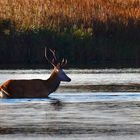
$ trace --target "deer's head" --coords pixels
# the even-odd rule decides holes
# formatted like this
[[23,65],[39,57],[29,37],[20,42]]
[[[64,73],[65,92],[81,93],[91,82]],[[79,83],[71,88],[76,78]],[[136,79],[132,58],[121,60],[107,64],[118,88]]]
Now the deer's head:
[[53,56],[53,59],[52,60],[48,59],[47,54],[47,48],[45,48],[45,57],[49,63],[53,66],[53,71],[51,75],[55,75],[58,79],[59,81],[63,81],[70,82],[71,80],[66,74],[63,70],[63,67],[67,64],[67,60],[66,60],[63,58],[61,62],[58,62],[55,54],[55,50],[53,50],[49,49]]

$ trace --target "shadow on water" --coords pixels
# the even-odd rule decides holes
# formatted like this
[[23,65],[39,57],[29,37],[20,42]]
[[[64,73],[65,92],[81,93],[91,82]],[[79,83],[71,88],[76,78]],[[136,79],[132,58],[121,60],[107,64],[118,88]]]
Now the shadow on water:
[[64,105],[62,101],[59,99],[51,97],[48,97],[49,101],[50,99],[50,103],[54,108],[56,110],[61,110],[62,109]]
[[49,98],[24,98],[20,99],[22,98],[18,99],[19,98],[11,99],[5,99],[7,98],[0,99],[0,104],[4,103],[5,104],[12,104],[10,105],[14,104],[18,103],[16,104],[21,103],[29,104],[32,103],[30,104],[35,103],[42,103],[40,102],[45,103],[47,103],[52,106],[55,110],[59,110],[63,108],[64,104],[63,104],[62,100],[61,100],[57,98],[51,97],[47,97]]

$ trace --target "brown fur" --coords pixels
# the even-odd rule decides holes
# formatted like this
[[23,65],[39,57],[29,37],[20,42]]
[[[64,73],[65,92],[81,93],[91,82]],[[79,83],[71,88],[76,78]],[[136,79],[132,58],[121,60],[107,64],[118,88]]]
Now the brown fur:
[[55,91],[59,87],[60,81],[55,70],[54,69],[49,79],[45,80],[36,79],[30,80],[9,80],[3,83],[0,87],[1,95],[0,94],[1,98],[7,97],[5,98],[43,98],[48,97],[49,94]]

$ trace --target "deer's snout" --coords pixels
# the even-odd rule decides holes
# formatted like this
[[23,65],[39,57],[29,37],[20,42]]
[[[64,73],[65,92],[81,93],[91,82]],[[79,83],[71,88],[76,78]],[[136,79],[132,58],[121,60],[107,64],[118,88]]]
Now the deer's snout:
[[67,78],[67,82],[70,82],[71,80],[68,76]]
[[66,82],[70,82],[71,80],[66,74],[61,80]]

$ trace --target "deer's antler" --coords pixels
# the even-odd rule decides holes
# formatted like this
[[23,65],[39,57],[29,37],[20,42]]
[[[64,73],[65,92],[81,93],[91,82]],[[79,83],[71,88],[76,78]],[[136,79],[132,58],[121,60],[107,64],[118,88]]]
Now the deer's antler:
[[54,67],[62,67],[66,65],[67,63],[67,59],[65,59],[63,58],[61,62],[57,62],[57,59],[56,55],[55,50],[49,49],[53,56],[53,59],[51,60],[48,58],[47,53],[47,48],[45,48],[45,57],[50,64]]
[[54,60],[55,59],[56,60],[55,52],[50,49],[50,50],[53,54],[54,58],[53,57],[52,61],[48,58],[47,53],[47,48],[45,46],[45,57],[48,62],[54,67],[55,67]]
[[62,67],[66,65],[67,63],[67,59],[65,59],[63,58],[60,65]]

